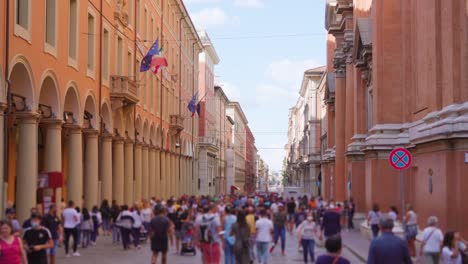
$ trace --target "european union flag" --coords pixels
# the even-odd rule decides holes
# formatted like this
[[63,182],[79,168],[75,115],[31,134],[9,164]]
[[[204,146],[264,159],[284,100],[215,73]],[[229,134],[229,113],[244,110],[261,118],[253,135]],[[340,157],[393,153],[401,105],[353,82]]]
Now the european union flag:
[[140,72],[144,72],[149,70],[151,67],[152,56],[160,54],[159,53],[159,40],[157,39],[147,53],[143,59],[141,63],[140,70]]

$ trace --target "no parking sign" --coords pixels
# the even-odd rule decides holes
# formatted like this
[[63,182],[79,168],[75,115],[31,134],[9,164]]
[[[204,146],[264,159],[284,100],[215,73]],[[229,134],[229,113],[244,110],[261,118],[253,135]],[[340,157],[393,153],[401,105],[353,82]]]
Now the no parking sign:
[[410,167],[412,161],[412,157],[410,152],[407,149],[403,148],[398,148],[393,150],[390,154],[389,159],[391,166],[397,170],[402,170],[406,169]]
[[[403,148],[396,148],[390,153],[389,158],[390,165],[395,169],[399,171],[400,181],[400,185],[401,199],[402,205],[401,212],[402,210],[402,215],[405,216],[405,200],[404,183],[403,174],[402,170],[409,168],[412,162],[412,158],[411,154],[407,149]],[[404,221],[403,224],[404,226]]]

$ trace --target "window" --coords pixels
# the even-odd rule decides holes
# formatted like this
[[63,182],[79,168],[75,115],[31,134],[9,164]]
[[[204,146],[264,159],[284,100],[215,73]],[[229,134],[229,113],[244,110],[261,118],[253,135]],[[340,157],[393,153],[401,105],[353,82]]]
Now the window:
[[110,49],[109,44],[110,46],[110,35],[108,30],[106,29],[104,29],[103,36],[103,52],[102,56],[103,61],[102,72],[102,76],[104,80],[109,80],[109,66],[110,62],[109,61],[110,57],[109,55]]
[[16,24],[24,28],[24,29],[29,30],[29,11],[30,7],[29,0],[16,0]]
[[154,41],[155,40],[154,33],[154,19],[155,18],[151,17],[150,30],[150,35],[149,37],[151,41]]
[[123,71],[122,66],[123,68],[123,40],[119,35],[117,38],[117,65],[116,63],[117,70],[116,68],[117,75],[121,76]]
[[156,111],[154,111],[159,113],[160,109],[160,99],[161,101],[160,94],[160,83],[158,79],[156,79],[155,93],[156,95],[155,101],[155,105]]
[[138,34],[139,30],[138,32],[139,28],[140,14],[140,0],[136,0],[136,4],[135,6],[136,10],[136,14],[135,21],[136,19],[135,25],[135,29]]
[[45,35],[45,39],[46,43],[50,45],[55,47],[56,45],[56,0],[46,0],[46,26],[45,31],[46,31]]
[[132,59],[132,55],[131,51],[128,51],[127,54],[127,76],[132,76],[133,74]]
[[366,101],[367,123],[367,127],[369,131],[372,128],[373,124],[373,98],[372,87],[368,87],[367,89],[366,98],[367,96]]
[[144,34],[143,36],[145,40],[148,40],[148,12],[146,8],[144,10],[144,27],[143,34]]
[[150,93],[150,111],[153,112],[154,110],[154,99],[155,101],[154,95],[155,97],[154,92],[154,81],[155,77],[151,75],[149,75],[151,80]]
[[149,79],[148,79],[149,74],[145,74],[144,91],[144,106],[146,110],[149,103],[148,92],[149,86],[148,88],[149,84]]
[[75,60],[77,59],[77,49],[78,45],[77,41],[78,25],[77,21],[78,15],[78,5],[77,0],[70,0],[69,13],[69,57]]
[[133,24],[134,14],[133,4],[133,0],[127,0],[128,10],[128,20],[129,24]]
[[87,66],[89,71],[94,71],[95,63],[95,18],[90,14],[88,14],[88,33],[87,38],[88,36],[87,51],[87,59],[88,61]]

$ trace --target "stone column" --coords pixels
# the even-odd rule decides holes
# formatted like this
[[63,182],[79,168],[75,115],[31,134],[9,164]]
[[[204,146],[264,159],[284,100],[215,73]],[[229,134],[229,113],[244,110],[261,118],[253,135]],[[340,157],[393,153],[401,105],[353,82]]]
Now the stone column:
[[160,198],[166,199],[167,187],[167,182],[166,163],[166,153],[165,151],[161,151],[160,155],[161,157],[160,166],[161,164],[161,169],[160,194]]
[[138,142],[135,147],[135,180],[134,197],[134,201],[139,201],[142,197],[142,143]]
[[87,208],[92,208],[92,206],[99,206],[98,195],[98,131],[93,129],[87,129],[83,131],[86,136],[85,159],[85,189],[84,187],[85,204]]
[[161,179],[160,160],[160,150],[156,148],[154,160],[155,164],[155,194],[156,198],[161,198]]
[[112,196],[120,206],[124,201],[124,141],[123,137],[118,136],[113,139],[112,165],[113,176],[112,181]]
[[181,194],[187,194],[187,192],[186,188],[187,186],[186,177],[185,170],[186,172],[185,165],[185,158],[186,157],[182,156],[180,158],[180,172],[181,178],[180,182],[181,190]]
[[134,155],[133,151],[134,152],[133,148],[134,148],[133,142],[131,139],[127,139],[126,141],[125,139],[124,154],[124,160],[125,158],[124,165],[124,199],[125,203],[129,205],[134,203],[135,202],[134,197],[133,191],[134,191]]
[[67,199],[74,201],[76,206],[82,206],[83,188],[83,156],[82,131],[80,126],[74,125],[65,125],[68,135],[68,161],[67,184]]
[[112,158],[112,135],[108,133],[104,133],[101,137],[101,150],[100,163],[101,189],[101,199],[107,199],[109,202],[112,198]]
[[336,147],[336,155],[335,162],[336,166],[334,178],[334,197],[333,198],[337,201],[344,201],[345,197],[346,190],[345,163],[345,126],[346,104],[346,74],[341,70],[336,72],[335,87],[335,111],[336,117],[335,121],[336,127],[335,133]]
[[17,113],[19,132],[19,136],[17,153],[16,176],[16,197],[17,219],[21,222],[30,217],[30,208],[36,206],[36,193],[38,169],[38,151],[37,147],[38,141],[38,120],[39,114],[34,112],[27,113]]
[[[5,158],[4,151],[5,145],[8,145],[4,141],[5,114],[6,104],[4,103],[0,103],[0,172],[3,173],[6,164],[5,163]],[[0,212],[4,212],[5,210],[4,206],[6,202],[4,198],[6,195],[4,192],[4,181],[0,181]]]
[[54,119],[52,120],[43,120],[42,123],[46,124],[47,128],[46,129],[46,140],[44,162],[44,168],[43,168],[45,172],[62,172],[62,136],[61,132],[63,120]]
[[149,191],[147,199],[149,199],[154,196],[155,196],[155,185],[156,181],[155,176],[156,178],[156,173],[155,154],[156,150],[154,146],[150,146],[149,148],[148,155],[149,178]]
[[148,198],[149,188],[149,173],[148,168],[149,170],[148,161],[148,147],[147,145],[143,145],[142,150],[142,197],[143,199],[147,199]]

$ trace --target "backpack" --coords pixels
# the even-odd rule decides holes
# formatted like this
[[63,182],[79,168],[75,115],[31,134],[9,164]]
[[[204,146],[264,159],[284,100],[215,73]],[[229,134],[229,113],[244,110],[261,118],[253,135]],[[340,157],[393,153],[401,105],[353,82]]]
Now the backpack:
[[199,237],[199,241],[202,242],[206,243],[210,243],[214,242],[213,236],[214,238],[216,231],[215,216],[208,217],[206,216],[202,216],[202,222],[200,225],[199,230],[200,228]]

